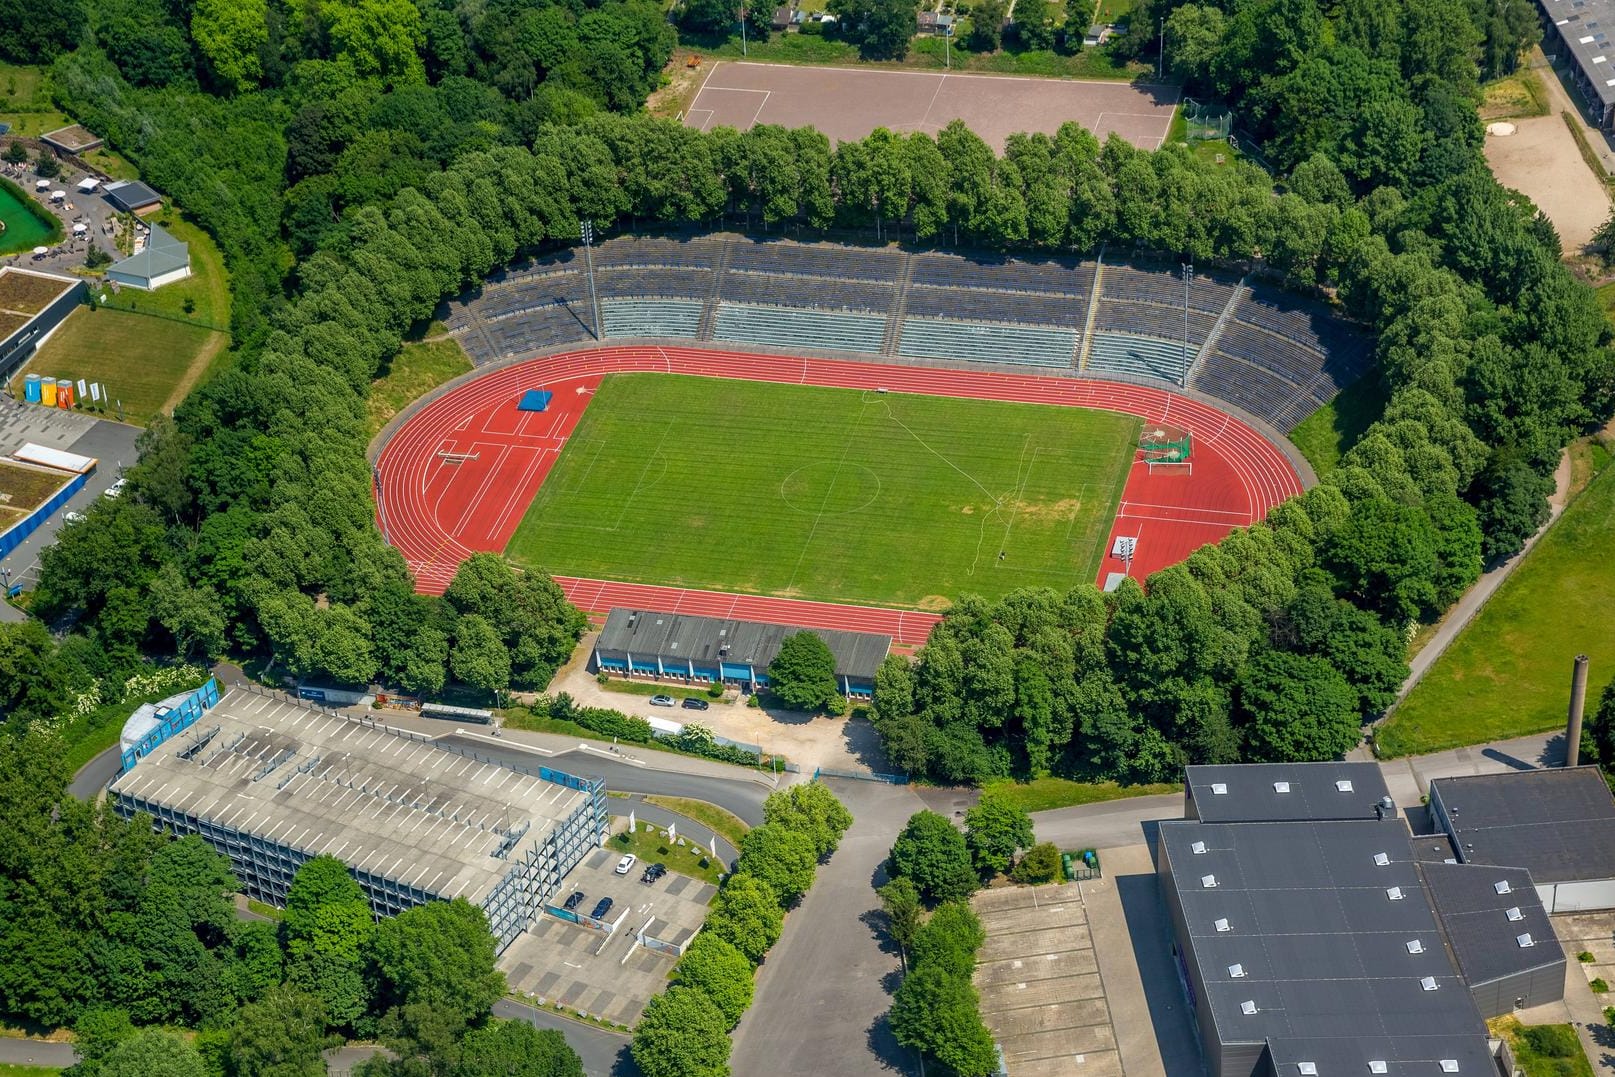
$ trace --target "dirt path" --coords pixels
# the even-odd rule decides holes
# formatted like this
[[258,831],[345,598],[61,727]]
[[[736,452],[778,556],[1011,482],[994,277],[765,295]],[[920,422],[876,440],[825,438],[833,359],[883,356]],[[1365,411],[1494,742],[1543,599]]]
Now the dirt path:
[[161,411],[171,413],[188,395],[211,365],[214,359],[229,343],[229,334],[219,332],[210,333],[207,340],[194,358],[161,407]]

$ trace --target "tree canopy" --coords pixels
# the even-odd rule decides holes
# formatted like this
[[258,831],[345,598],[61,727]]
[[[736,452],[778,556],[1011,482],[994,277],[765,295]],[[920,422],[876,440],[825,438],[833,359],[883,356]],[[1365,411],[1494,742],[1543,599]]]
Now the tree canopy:
[[815,632],[802,631],[788,635],[783,639],[778,653],[768,667],[769,691],[790,707],[797,710],[814,711],[822,709],[838,709],[841,701],[835,676],[835,660],[829,648]]

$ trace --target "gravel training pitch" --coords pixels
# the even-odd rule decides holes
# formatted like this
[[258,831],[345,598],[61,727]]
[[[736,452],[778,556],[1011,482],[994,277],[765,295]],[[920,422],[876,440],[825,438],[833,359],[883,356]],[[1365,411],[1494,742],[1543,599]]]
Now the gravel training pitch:
[[1144,83],[1112,82],[724,62],[714,65],[683,119],[686,125],[704,130],[723,125],[745,130],[758,123],[789,127],[812,126],[824,132],[833,143],[861,139],[880,126],[896,132],[924,131],[933,135],[956,118],[1000,152],[1011,132],[1054,133],[1063,122],[1075,121],[1103,140],[1114,131],[1141,149],[1156,150],[1165,139],[1181,92],[1176,87]]

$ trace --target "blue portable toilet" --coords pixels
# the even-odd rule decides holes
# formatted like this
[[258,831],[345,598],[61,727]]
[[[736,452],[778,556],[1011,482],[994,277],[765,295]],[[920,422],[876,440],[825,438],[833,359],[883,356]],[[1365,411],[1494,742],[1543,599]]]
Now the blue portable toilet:
[[25,379],[25,402],[36,404],[41,403],[41,377],[37,374],[26,374]]

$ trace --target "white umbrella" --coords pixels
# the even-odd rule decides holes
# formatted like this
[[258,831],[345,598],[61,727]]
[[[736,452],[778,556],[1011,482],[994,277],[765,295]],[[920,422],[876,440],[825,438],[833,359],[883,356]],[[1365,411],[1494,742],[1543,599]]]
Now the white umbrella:
[[50,196],[52,200],[62,200],[66,198],[67,191],[60,189],[51,192]]
[[33,254],[38,255],[43,255],[48,253],[48,248],[43,246],[38,246],[33,249]]
[[77,234],[81,234],[87,231],[88,227],[85,223],[76,223],[73,227],[73,231]]
[[50,188],[50,181],[46,179],[41,179],[36,182],[36,190],[44,190]]

